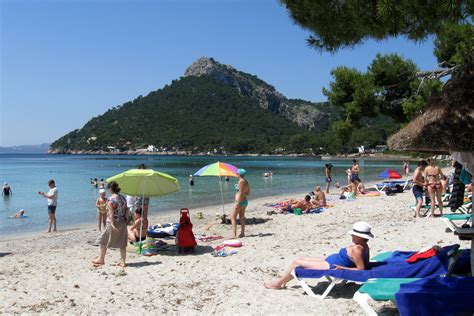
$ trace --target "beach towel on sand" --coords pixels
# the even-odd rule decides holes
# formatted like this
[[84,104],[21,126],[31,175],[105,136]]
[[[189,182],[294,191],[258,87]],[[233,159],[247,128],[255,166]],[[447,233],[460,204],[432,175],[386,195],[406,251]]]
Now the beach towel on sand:
[[419,278],[433,276],[438,276],[446,273],[449,259],[447,254],[453,246],[448,246],[443,248],[437,255],[430,258],[418,261],[414,263],[408,263],[405,260],[416,252],[395,252],[393,256],[382,262],[371,262],[368,270],[316,270],[300,268],[295,268],[295,273],[298,278],[320,278],[326,276],[358,282],[364,282],[372,278]]

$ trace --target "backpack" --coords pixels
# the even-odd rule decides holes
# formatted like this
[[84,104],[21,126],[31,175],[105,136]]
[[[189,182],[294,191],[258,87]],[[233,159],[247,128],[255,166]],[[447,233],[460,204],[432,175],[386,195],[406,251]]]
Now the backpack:
[[197,243],[194,234],[192,230],[193,225],[191,222],[189,215],[189,211],[186,207],[180,210],[180,217],[179,226],[176,237],[176,245],[180,254],[186,251],[194,252],[194,248],[196,247]]

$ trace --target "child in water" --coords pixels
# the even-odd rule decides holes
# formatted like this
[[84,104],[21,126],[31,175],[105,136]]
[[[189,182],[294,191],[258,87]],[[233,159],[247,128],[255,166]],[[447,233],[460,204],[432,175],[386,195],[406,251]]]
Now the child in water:
[[10,216],[10,218],[15,219],[21,218],[25,217],[25,210],[23,209],[22,208],[19,212],[12,216]]
[[96,201],[96,205],[98,213],[98,227],[100,233],[103,224],[104,229],[106,225],[107,213],[106,205],[107,201],[106,193],[105,189],[100,189],[99,192],[99,196],[97,200]]

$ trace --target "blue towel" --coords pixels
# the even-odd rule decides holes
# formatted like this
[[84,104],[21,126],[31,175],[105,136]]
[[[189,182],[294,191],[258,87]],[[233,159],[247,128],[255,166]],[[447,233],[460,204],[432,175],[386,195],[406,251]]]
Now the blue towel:
[[404,316],[414,315],[419,316],[453,315],[454,313],[467,312],[473,313],[474,309],[474,302],[473,298],[474,288],[474,278],[470,277],[432,277],[401,285],[400,291],[395,295],[397,306],[401,315]]
[[436,256],[413,263],[409,263],[404,260],[408,257],[408,253],[414,252],[397,252],[394,257],[390,258],[383,262],[371,262],[368,270],[316,270],[300,268],[295,269],[296,276],[302,278],[320,278],[324,276],[331,276],[337,278],[359,282],[364,282],[371,278],[420,278],[432,276],[438,276],[447,272],[448,263],[449,259],[447,255],[452,246],[448,246],[443,248]]

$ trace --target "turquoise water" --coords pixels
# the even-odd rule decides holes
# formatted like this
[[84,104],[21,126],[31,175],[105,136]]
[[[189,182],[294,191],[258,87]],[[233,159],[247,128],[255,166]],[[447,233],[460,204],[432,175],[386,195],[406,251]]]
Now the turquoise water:
[[[45,230],[47,223],[47,215],[46,200],[37,194],[38,191],[48,191],[47,183],[48,179],[54,179],[59,189],[59,199],[57,213],[59,229],[96,221],[95,200],[99,192],[89,184],[91,178],[106,178],[137,166],[142,163],[153,169],[170,174],[178,179],[181,185],[180,192],[151,201],[150,214],[156,214],[160,212],[176,212],[183,207],[190,208],[207,205],[220,205],[221,201],[218,179],[213,177],[196,178],[194,187],[188,185],[187,177],[206,164],[219,160],[247,169],[253,197],[310,191],[317,184],[324,186],[324,166],[326,162],[312,158],[266,157],[188,157],[132,156],[71,156],[36,154],[0,154],[0,182],[9,182],[13,191],[13,197],[0,200],[0,237],[11,235]],[[361,176],[362,180],[375,180],[377,174],[389,167],[401,171],[401,163],[397,161],[370,161],[360,161],[362,169]],[[345,183],[345,171],[350,165],[350,161],[333,161],[333,179]],[[233,186],[236,180],[231,178],[230,182],[222,182],[226,202],[233,202]],[[6,218],[23,208],[27,211],[28,218],[15,220]],[[261,174],[271,170],[274,174],[273,178],[264,178]],[[221,211],[220,207],[216,206],[216,212]]]

